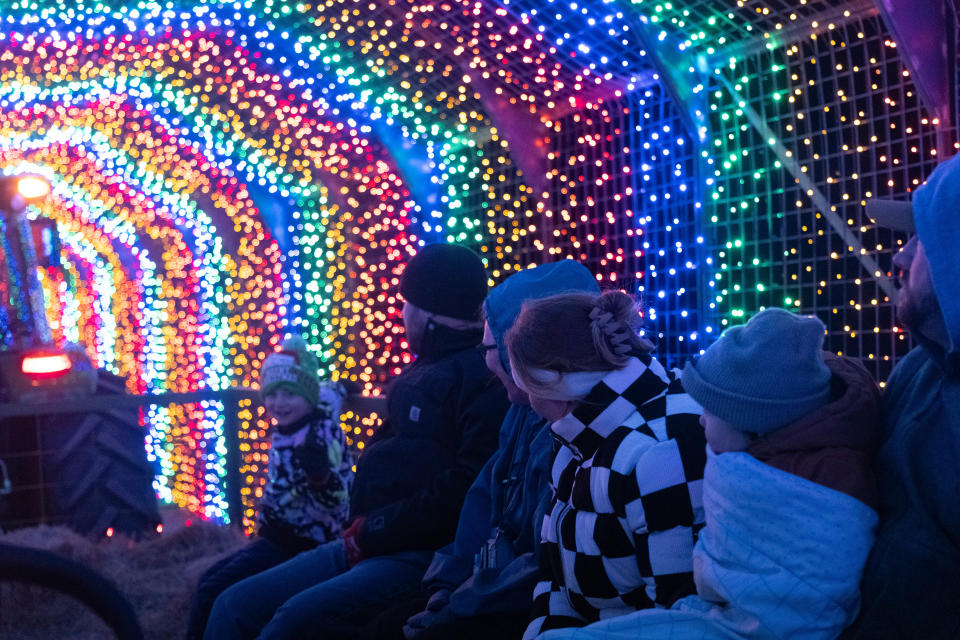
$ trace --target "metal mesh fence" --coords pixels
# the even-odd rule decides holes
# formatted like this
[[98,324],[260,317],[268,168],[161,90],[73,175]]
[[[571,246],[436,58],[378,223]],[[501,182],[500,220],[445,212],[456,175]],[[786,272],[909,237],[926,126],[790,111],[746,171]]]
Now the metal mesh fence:
[[711,149],[718,186],[708,201],[715,224],[711,237],[717,265],[713,280],[721,322],[731,322],[767,306],[783,306],[820,317],[828,325],[827,349],[862,360],[880,381],[886,378],[896,359],[910,347],[908,338],[894,325],[891,257],[906,238],[875,226],[864,215],[863,202],[873,197],[905,198],[937,165],[937,122],[925,109],[909,74],[879,16],[850,21],[779,48],[757,52],[715,77],[711,92]]

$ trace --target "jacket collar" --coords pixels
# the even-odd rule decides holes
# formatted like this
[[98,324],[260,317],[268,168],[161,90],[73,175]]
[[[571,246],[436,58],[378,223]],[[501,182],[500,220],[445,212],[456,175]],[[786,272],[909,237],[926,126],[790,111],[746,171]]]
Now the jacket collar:
[[913,339],[926,351],[930,358],[945,374],[949,378],[960,379],[960,350],[948,351],[944,346],[937,342],[928,338],[918,331],[914,331],[912,335]]
[[826,456],[825,449],[844,449],[864,452],[872,456],[880,446],[882,418],[880,410],[880,393],[870,373],[855,361],[825,352],[824,359],[833,376],[831,382],[842,381],[832,401],[791,423],[762,436],[747,449],[747,453],[764,462],[782,454],[817,451],[817,455]]
[[483,333],[482,329],[457,330],[429,319],[425,327],[417,357],[417,362],[434,362],[454,353],[477,346],[481,342]]
[[551,428],[556,437],[582,460],[592,456],[603,441],[608,436],[643,405],[666,392],[670,382],[669,375],[658,361],[648,354],[631,357],[625,367],[611,372],[598,383],[571,413],[553,423]]

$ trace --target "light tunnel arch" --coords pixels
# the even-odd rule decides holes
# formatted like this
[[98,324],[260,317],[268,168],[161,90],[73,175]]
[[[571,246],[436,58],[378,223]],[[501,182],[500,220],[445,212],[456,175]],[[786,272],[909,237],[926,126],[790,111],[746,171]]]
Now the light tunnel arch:
[[[873,2],[811,2],[787,12],[778,3],[745,0],[727,8],[711,2],[612,1],[344,2],[106,3],[21,9],[6,17],[13,35],[0,38],[0,111],[107,104],[126,113],[124,129],[103,125],[103,156],[118,149],[134,172],[148,168],[151,199],[181,215],[174,227],[189,239],[200,216],[206,212],[226,253],[236,256],[256,224],[290,250],[280,258],[251,248],[249,270],[262,275],[281,263],[282,316],[277,325],[310,332],[329,368],[374,390],[405,361],[394,287],[402,265],[422,241],[465,241],[482,251],[494,282],[530,264],[572,256],[587,263],[601,282],[643,294],[649,327],[672,363],[697,352],[725,328],[764,306],[784,306],[825,318],[830,349],[859,356],[882,379],[909,342],[893,326],[881,281],[898,238],[876,232],[859,211],[866,195],[905,195],[923,178],[945,149],[936,137],[953,139],[922,100],[907,66]],[[267,348],[249,328],[251,307],[241,277],[230,283],[227,329],[240,344],[232,366],[248,370]],[[158,153],[134,157],[136,136],[161,140]],[[356,425],[349,435],[362,443],[373,425]],[[279,208],[270,230],[261,205]],[[143,132],[129,128],[138,119],[151,123]],[[863,258],[877,256],[879,277]]]

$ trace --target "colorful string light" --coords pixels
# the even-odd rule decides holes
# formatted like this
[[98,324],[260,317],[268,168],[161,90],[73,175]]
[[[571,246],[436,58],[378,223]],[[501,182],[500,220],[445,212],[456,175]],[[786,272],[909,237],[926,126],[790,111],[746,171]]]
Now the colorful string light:
[[[892,325],[889,258],[903,238],[877,230],[861,214],[864,199],[912,191],[937,161],[939,122],[925,109],[893,39],[871,2],[738,0],[729,7],[704,0],[500,0],[276,2],[272,0],[40,2],[9,2],[0,32],[0,172],[39,171],[53,183],[53,194],[30,215],[57,221],[63,252],[58,266],[44,267],[41,280],[54,339],[82,342],[96,364],[125,377],[131,392],[182,391],[256,384],[258,363],[293,329],[315,346],[326,373],[375,395],[411,358],[402,330],[397,286],[404,263],[427,241],[461,242],[481,252],[493,284],[529,265],[569,257],[585,262],[603,283],[641,296],[649,333],[671,365],[701,350],[724,329],[766,306],[785,306],[826,320],[830,349],[865,359],[882,380],[910,341]],[[150,408],[143,416],[159,496],[211,519],[226,519],[224,414],[237,411],[241,434],[244,522],[251,524],[264,481],[268,425],[261,406],[246,401],[235,408],[213,402]],[[350,445],[359,450],[377,427],[379,417],[346,415],[343,423]]]

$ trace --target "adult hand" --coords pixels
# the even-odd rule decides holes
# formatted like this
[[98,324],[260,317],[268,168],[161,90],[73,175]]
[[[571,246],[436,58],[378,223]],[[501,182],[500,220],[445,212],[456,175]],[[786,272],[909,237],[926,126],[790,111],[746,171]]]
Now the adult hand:
[[345,549],[347,564],[350,569],[365,557],[359,543],[359,534],[366,519],[362,516],[355,518],[348,528],[342,531],[341,536],[343,540]]
[[449,589],[439,589],[428,600],[425,610],[409,618],[406,624],[402,629],[404,636],[407,640],[414,640],[427,628],[453,620],[454,617],[448,606],[451,593]]

